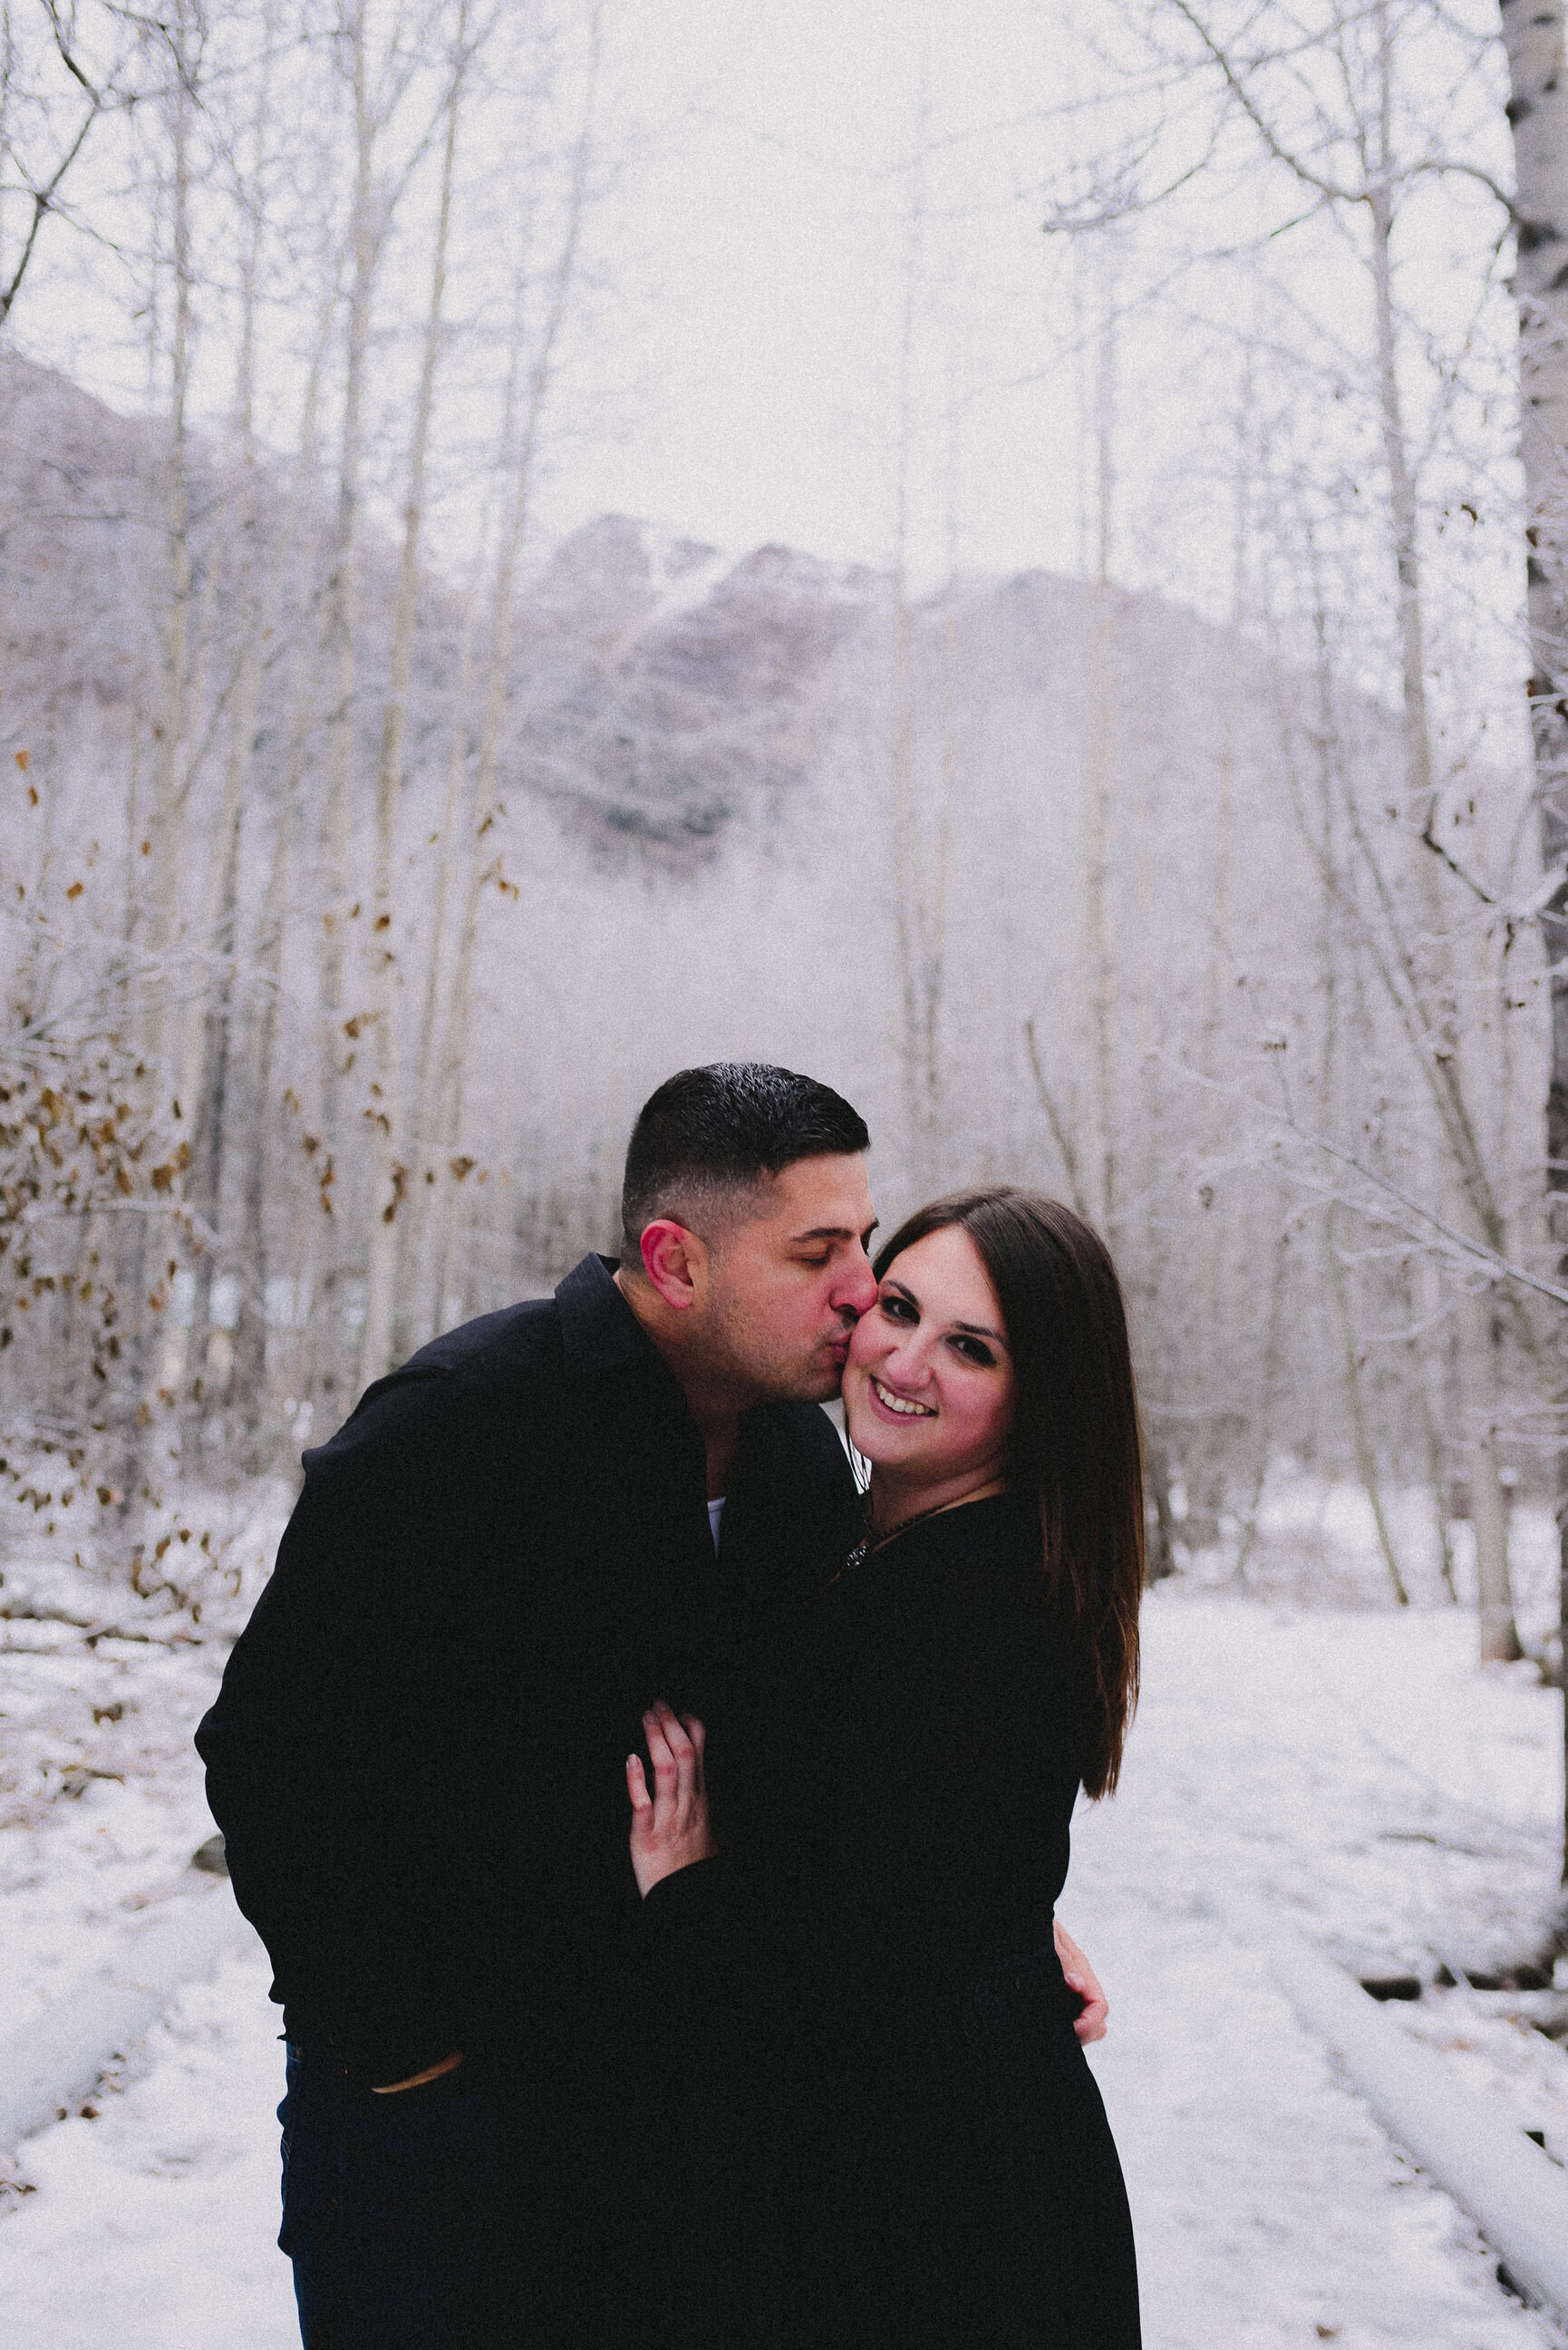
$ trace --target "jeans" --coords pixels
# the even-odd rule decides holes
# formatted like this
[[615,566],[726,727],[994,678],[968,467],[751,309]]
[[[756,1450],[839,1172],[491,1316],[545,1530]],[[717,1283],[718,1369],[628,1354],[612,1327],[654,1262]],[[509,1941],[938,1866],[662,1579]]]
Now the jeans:
[[479,2063],[466,2064],[422,2086],[384,2097],[350,2085],[341,2059],[329,2046],[289,2044],[282,2106],[283,2222],[278,2242],[292,2260],[304,2350],[515,2350],[536,2335],[524,2310],[518,2209],[504,2106]]

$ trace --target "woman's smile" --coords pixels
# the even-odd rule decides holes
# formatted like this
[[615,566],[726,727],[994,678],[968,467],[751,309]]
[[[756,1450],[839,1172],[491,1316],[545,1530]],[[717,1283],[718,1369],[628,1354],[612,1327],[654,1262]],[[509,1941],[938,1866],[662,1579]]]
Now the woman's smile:
[[937,1407],[898,1395],[872,1374],[868,1379],[874,1403],[898,1417],[936,1417]]

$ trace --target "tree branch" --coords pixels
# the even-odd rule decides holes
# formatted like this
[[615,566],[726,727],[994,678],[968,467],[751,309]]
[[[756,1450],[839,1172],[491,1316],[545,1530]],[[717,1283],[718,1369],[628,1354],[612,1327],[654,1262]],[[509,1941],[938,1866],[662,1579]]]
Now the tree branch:
[[1419,177],[1458,175],[1472,179],[1483,187],[1506,213],[1511,225],[1517,228],[1521,221],[1515,201],[1491,173],[1481,167],[1462,160],[1449,158],[1433,158],[1416,164],[1398,175],[1402,181],[1410,182]]
[[77,134],[48,182],[42,189],[29,189],[34,208],[24,245],[9,284],[0,291],[0,328],[5,325],[27,269],[44,218],[54,207],[54,197],[62,181],[76,159],[101,109],[101,101],[95,98]]
[[1220,73],[1231,94],[1254,129],[1271,156],[1325,198],[1336,203],[1355,203],[1365,200],[1359,192],[1346,189],[1312,170],[1282,145],[1251,96],[1224,49],[1214,39],[1188,0],[1167,0],[1167,4],[1189,25]]
[[1438,1214],[1347,1149],[1302,1125],[1289,1107],[1271,1107],[1241,1089],[1209,1077],[1171,1055],[1158,1056],[1183,1077],[1251,1111],[1355,1173],[1384,1200],[1395,1203],[1415,1221],[1415,1230],[1386,1209],[1362,1200],[1351,1199],[1300,1170],[1282,1168],[1286,1180],[1352,1210],[1370,1221],[1386,1222],[1419,1244],[1430,1246],[1433,1235],[1447,1245],[1447,1251],[1495,1283],[1513,1283],[1559,1304],[1568,1306],[1568,1287],[1537,1274],[1486,1243],[1455,1230]]
[[1432,827],[1436,810],[1429,809],[1419,839],[1485,905],[1494,908],[1499,902],[1498,899],[1475,879],[1434,835]]

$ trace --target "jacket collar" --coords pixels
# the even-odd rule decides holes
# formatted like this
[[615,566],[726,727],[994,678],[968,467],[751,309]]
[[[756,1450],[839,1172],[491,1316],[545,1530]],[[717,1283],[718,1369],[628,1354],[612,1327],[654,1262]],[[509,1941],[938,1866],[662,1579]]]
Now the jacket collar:
[[572,1375],[590,1375],[639,1367],[661,1368],[674,1381],[657,1348],[645,1334],[613,1279],[616,1261],[590,1253],[568,1274],[554,1293],[560,1316],[566,1370]]
[[[614,1280],[617,1260],[590,1253],[566,1276],[554,1294],[560,1317],[566,1368],[570,1376],[591,1377],[622,1371],[642,1371],[677,1412],[681,1424],[694,1440],[699,1437],[685,1395],[672,1370],[641,1327]],[[774,1409],[763,1403],[741,1415],[740,1450],[731,1484],[731,1502],[763,1461],[777,1456],[780,1443]],[[661,1421],[667,1438],[673,1432],[670,1423]]]

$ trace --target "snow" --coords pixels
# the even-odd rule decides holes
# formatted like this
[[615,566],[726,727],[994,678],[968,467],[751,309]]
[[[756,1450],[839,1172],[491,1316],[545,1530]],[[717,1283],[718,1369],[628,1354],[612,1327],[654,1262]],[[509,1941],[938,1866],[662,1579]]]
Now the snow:
[[106,1961],[133,1917],[163,1905],[186,1890],[191,1855],[213,1832],[190,1736],[214,1695],[223,1659],[215,1645],[161,1649],[102,1642],[95,1651],[57,1640],[19,1650],[14,1636],[56,1635],[63,1627],[5,1625],[0,1669],[0,2035],[26,2021],[72,1979]]
[[1292,1934],[1271,1934],[1272,1968],[1303,2023],[1343,2062],[1354,2086],[1417,2167],[1441,2183],[1474,2220],[1513,2279],[1544,2306],[1568,2314],[1568,2173],[1499,2101],[1467,2090],[1442,2048],[1423,2044],[1341,1970]]
[[[1323,2338],[1364,2350],[1509,2350],[1568,2340],[1498,2290],[1495,2260],[1446,2195],[1413,2172],[1293,2013],[1272,1976],[1262,1920],[1288,1926],[1351,1960],[1425,1960],[1448,1925],[1481,1943],[1541,1917],[1555,1894],[1559,1701],[1517,1671],[1486,1675],[1473,1668],[1474,1621],[1467,1613],[1310,1615],[1159,1587],[1147,1609],[1147,1687],[1119,1795],[1079,1816],[1064,1916],[1107,1982],[1112,2032],[1094,2060],[1127,2171],[1139,2244],[1149,2350],[1271,2350]],[[1417,2007],[1423,2038],[1472,2041],[1470,2083],[1568,2150],[1568,2060],[1545,2039],[1493,2017],[1500,2043],[1521,2052],[1517,2069],[1484,2061],[1468,2013]]]
[[219,1526],[221,1564],[184,1575],[198,1601],[195,1612],[169,1580],[145,1597],[105,1580],[77,1559],[12,1544],[0,1575],[0,2039],[74,1981],[110,1960],[130,1923],[189,1898],[191,1856],[213,1832],[191,1737],[215,1696],[228,1649],[268,1574],[285,1510],[281,1488],[263,1482],[256,1501],[203,1505],[195,1519]]
[[277,2132],[272,2117],[281,2093],[281,2057],[265,1960],[227,1960],[213,1983],[190,1986],[145,2047],[143,2076],[123,2091],[109,2086],[91,2117],[75,2116],[26,2143],[24,2176],[32,2189],[0,2229],[0,2339],[9,2350],[298,2350],[289,2267],[275,2247],[278,2220]]
[[[1529,1668],[1477,1669],[1473,1617],[1464,1609],[1388,1611],[1350,1523],[1332,1535],[1339,1559],[1332,1611],[1305,1606],[1282,1530],[1251,1562],[1263,1598],[1205,1586],[1206,1564],[1149,1596],[1145,1697],[1119,1794],[1080,1814],[1064,1916],[1108,1983],[1112,2033],[1093,2055],[1127,2172],[1138,2236],[1148,2350],[1279,2350],[1331,2340],[1349,2350],[1568,2350],[1568,2335],[1500,2289],[1494,2255],[1446,2194],[1413,2170],[1288,2003],[1270,1970],[1268,1935],[1282,1926],[1352,1966],[1405,1964],[1429,1980],[1444,1954],[1472,1964],[1530,1941],[1556,1894],[1561,1702]],[[287,2262],[274,2249],[280,2056],[264,1961],[244,1958],[186,1991],[122,2079],[21,2150],[0,2236],[0,2345],[6,2350],[285,2350],[296,2342]],[[6,1757],[17,1725],[33,1775],[0,1813],[0,1971],[6,2026],[81,1974],[144,1898],[171,1899],[206,1826],[190,1734],[222,1663],[213,1645],[0,1657]],[[1384,2014],[1429,2044],[1511,2126],[1536,2128],[1568,2160],[1568,2056],[1518,2020],[1529,1998],[1434,1990]],[[124,1782],[62,1777],[107,1756]],[[91,1723],[109,1690],[125,1701],[119,1722]]]
[[93,2097],[102,2075],[131,2057],[186,1984],[213,1974],[223,1956],[256,1949],[256,1937],[222,1879],[191,1871],[191,1889],[182,1900],[166,1905],[122,1938],[108,1964],[95,1970],[20,2026],[0,2035],[0,2147],[11,2147]]

